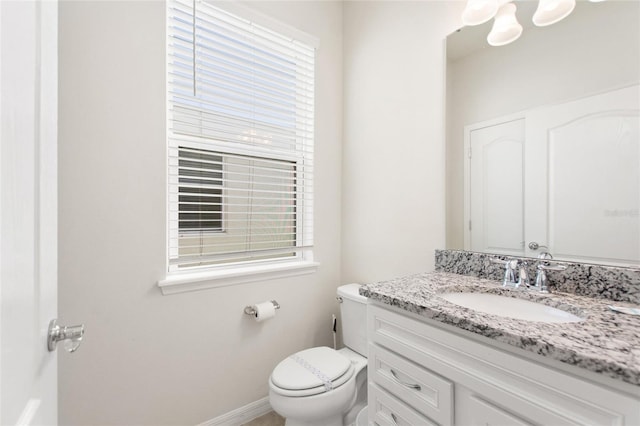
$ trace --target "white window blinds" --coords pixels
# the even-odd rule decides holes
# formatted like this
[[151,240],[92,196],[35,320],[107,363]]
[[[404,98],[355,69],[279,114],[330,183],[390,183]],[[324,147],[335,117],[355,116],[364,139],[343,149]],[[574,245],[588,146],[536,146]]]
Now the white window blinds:
[[177,0],[168,2],[168,122],[169,206],[169,269],[173,271],[186,268],[219,266],[300,258],[313,242],[312,205],[314,86],[314,48],[293,38],[275,32],[202,1]]

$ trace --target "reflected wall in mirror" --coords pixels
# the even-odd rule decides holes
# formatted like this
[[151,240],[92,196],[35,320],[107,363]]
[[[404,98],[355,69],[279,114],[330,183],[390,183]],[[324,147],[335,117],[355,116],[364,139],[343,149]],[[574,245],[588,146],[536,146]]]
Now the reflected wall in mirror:
[[466,27],[447,37],[447,248],[536,257],[543,251],[550,251],[556,259],[640,267],[640,156],[638,136],[640,100],[640,1],[610,1],[596,3],[579,0],[573,14],[556,24],[540,28],[528,24],[538,2],[516,1],[519,21],[526,27],[520,39],[504,47],[491,47],[485,42],[492,23],[476,27]]

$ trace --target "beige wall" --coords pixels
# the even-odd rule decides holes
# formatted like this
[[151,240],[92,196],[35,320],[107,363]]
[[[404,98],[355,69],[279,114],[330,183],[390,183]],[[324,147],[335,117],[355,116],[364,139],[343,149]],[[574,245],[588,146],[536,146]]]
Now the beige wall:
[[367,282],[420,272],[433,268],[434,249],[445,247],[445,190],[444,101],[444,40],[447,34],[460,27],[459,17],[465,2],[443,1],[428,1],[416,2],[391,1],[387,2],[346,2],[344,8],[344,114],[342,248],[342,281]]
[[[340,249],[342,97],[342,5],[337,2],[257,2],[251,6],[321,39],[317,60],[317,96],[315,172],[315,259],[321,263],[317,274],[162,297],[156,283],[165,272],[165,71],[165,15],[163,2],[135,1],[60,1],[59,198],[59,310],[61,323],[86,323],[86,340],[75,354],[59,353],[60,425],[134,424],[143,425],[188,425],[202,422],[267,396],[267,378],[276,363],[292,352],[314,345],[331,345],[330,315],[339,311],[333,295],[340,281]],[[283,306],[275,319],[258,324],[242,313],[245,305],[274,298]]]
[[[339,309],[334,300],[335,287],[344,282],[381,280],[433,268],[433,250],[444,246],[444,37],[458,27],[464,1],[382,2],[256,2],[249,5],[321,39],[318,54],[315,172],[315,258],[322,264],[315,275],[161,297],[155,282],[165,274],[164,7],[161,2],[74,2],[62,0],[60,7],[60,305],[62,323],[85,322],[87,337],[77,354],[60,354],[60,424],[78,424],[197,424],[267,396],[267,379],[276,362],[300,348],[330,344],[329,317]],[[276,298],[283,307],[276,318],[258,325],[241,313],[246,304]]]

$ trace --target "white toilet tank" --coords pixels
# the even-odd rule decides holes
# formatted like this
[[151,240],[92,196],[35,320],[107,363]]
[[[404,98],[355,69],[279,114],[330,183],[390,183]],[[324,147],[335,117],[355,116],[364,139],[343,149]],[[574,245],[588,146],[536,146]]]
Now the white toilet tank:
[[340,308],[343,339],[345,346],[367,358],[366,323],[366,312],[367,298],[359,294],[360,284],[348,284],[338,287],[337,292],[338,296],[341,300]]

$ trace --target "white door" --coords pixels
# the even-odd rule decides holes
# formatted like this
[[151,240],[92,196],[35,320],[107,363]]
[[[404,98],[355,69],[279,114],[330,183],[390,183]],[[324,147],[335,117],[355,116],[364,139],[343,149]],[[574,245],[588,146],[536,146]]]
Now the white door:
[[468,220],[465,235],[465,248],[474,251],[522,256],[524,243],[523,228],[523,166],[524,120],[520,118],[503,122],[487,123],[468,128],[466,132],[469,156],[468,181],[466,185],[469,189],[469,207],[466,215]]
[[47,331],[49,321],[56,317],[57,291],[57,196],[56,192],[57,96],[57,3],[48,0],[43,2],[1,0],[0,5],[0,109],[1,121],[0,146],[0,425],[57,424],[57,384],[56,353],[47,351]]
[[525,234],[528,255],[536,256],[539,251],[529,250],[529,243],[534,242],[548,247],[554,257],[560,259],[624,265],[640,265],[640,122],[639,118],[640,94],[638,85],[570,102],[541,108],[527,113],[525,156],[527,164],[525,178],[525,208],[526,221]]

